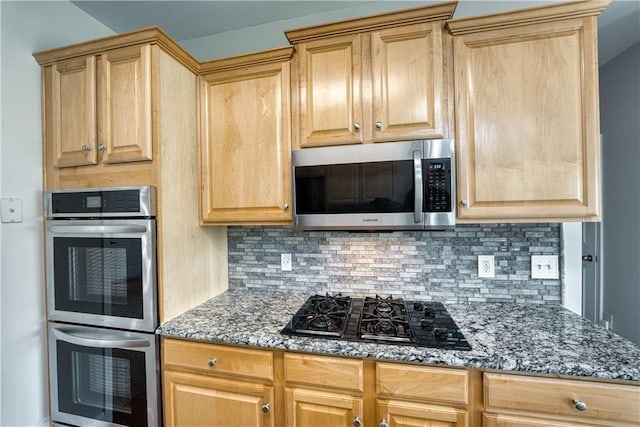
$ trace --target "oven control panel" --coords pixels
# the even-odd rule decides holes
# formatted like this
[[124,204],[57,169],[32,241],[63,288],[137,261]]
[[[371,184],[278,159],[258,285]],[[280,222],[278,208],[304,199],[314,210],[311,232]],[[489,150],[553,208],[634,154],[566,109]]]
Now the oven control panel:
[[155,216],[155,187],[149,186],[142,186],[138,187],[123,187],[75,190],[62,190],[46,191],[45,196],[45,207],[47,216],[68,218],[83,217],[151,217]]

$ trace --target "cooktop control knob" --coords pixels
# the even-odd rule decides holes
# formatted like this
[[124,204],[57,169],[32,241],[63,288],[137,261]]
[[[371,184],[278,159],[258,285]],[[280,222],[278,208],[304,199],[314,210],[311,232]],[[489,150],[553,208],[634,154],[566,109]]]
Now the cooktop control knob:
[[419,302],[414,302],[414,310],[421,311],[423,310],[423,304]]
[[433,324],[434,322],[432,318],[425,318],[421,320],[421,328],[424,330],[432,330],[433,328]]

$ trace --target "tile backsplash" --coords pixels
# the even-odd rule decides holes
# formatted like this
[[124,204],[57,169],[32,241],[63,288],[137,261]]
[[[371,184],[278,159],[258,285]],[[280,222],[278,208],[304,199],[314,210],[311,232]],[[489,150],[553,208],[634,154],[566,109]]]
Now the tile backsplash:
[[[435,300],[452,303],[483,301],[561,304],[561,280],[539,280],[530,278],[530,255],[561,255],[561,224],[483,224],[479,225],[459,225],[452,231],[374,233],[328,232],[308,232],[296,231],[289,227],[228,227],[229,288],[258,288],[308,293],[342,292],[349,294],[369,295],[373,294],[401,296],[407,299]],[[488,279],[477,278],[477,255],[495,255],[495,278]],[[280,256],[283,252],[292,254],[293,271],[281,271]]]

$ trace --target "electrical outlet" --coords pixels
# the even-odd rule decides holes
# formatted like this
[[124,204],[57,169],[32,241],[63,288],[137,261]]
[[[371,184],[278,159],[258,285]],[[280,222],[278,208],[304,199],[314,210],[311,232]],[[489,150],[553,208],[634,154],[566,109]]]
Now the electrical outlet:
[[531,258],[531,278],[538,279],[558,279],[559,277],[558,255],[533,255]]
[[281,255],[281,267],[282,271],[292,271],[292,257],[290,253],[284,253],[282,254]]
[[494,255],[478,255],[478,277],[483,278],[494,278],[495,276]]

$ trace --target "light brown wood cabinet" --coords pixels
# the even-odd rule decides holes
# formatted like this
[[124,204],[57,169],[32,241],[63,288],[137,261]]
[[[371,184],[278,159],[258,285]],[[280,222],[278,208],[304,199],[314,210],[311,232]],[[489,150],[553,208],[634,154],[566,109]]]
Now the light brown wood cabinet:
[[[573,426],[640,426],[640,386],[631,384],[505,373],[468,369],[362,359],[196,342],[162,337],[163,391],[166,426],[222,425],[307,427],[342,426],[384,427],[449,426],[523,427],[528,426],[568,427]],[[579,401],[587,406],[582,412],[576,408]]]
[[332,357],[285,353],[284,358],[285,406],[286,427],[341,426],[345,427],[356,426],[362,426],[364,415],[364,364],[362,360],[343,359]]
[[199,86],[201,177],[201,199],[200,220],[202,224],[290,224],[292,220],[291,205],[291,179],[290,162],[291,140],[290,109],[290,79],[289,62],[293,49],[289,47],[260,53],[202,63]]
[[196,90],[198,62],[157,27],[141,30],[38,53],[34,55],[42,68],[44,189],[83,188],[146,185],[156,185],[159,321],[165,321],[227,289],[227,255],[226,228],[206,229],[198,226],[198,176]]
[[295,44],[297,54],[294,58],[293,95],[294,148],[443,137],[448,134],[447,88],[450,81],[446,65],[450,39],[443,30],[444,20],[450,18],[455,8],[455,2],[398,12],[285,32],[288,39]]
[[640,425],[640,387],[630,385],[592,382],[584,381],[491,373],[484,373],[484,404],[483,425],[490,427],[551,426],[563,427],[568,426],[636,426]]
[[273,352],[168,339],[162,339],[164,419],[166,426],[203,427],[275,427],[275,420],[272,407],[275,401],[273,382]]
[[594,0],[581,2],[571,2],[495,15],[450,21],[447,26],[454,36],[455,104],[457,155],[457,173],[458,221],[463,222],[598,220],[600,213],[600,149],[598,104],[597,17],[610,0]]

